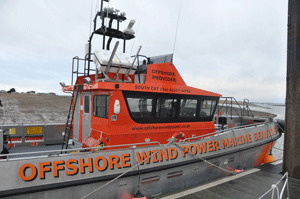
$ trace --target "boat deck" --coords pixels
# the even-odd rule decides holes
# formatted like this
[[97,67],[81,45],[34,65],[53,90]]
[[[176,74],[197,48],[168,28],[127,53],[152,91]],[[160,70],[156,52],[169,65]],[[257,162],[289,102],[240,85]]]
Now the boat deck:
[[[282,159],[273,163],[264,165],[238,174],[220,179],[210,183],[205,184],[170,195],[163,197],[163,199],[172,199],[176,198],[181,199],[202,199],[206,198],[223,199],[234,199],[241,198],[246,199],[259,198],[271,188],[272,184],[276,184],[282,177]],[[288,178],[289,198],[299,198],[300,194],[300,179]],[[285,178],[278,184],[279,192],[283,186]],[[262,198],[271,198],[272,194],[272,190],[267,194]],[[283,198],[287,198],[287,195],[285,191]],[[277,194],[274,194],[274,198],[277,198]]]

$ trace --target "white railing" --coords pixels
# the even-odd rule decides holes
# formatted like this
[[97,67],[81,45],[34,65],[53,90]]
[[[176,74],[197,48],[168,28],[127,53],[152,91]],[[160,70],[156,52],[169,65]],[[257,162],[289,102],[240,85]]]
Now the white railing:
[[[100,147],[80,148],[66,149],[44,151],[26,152],[20,153],[0,154],[0,161],[8,161],[11,159],[16,159],[14,158],[10,158],[13,156],[26,156],[28,157],[22,157],[22,159],[26,159],[35,158],[45,157],[45,154],[48,154],[48,156],[53,156],[58,155],[56,156],[75,155],[80,153],[68,153],[62,154],[62,152],[69,152],[86,151],[93,152],[91,153],[99,152],[104,149],[112,148],[125,147],[129,147],[136,148],[137,145],[156,145],[161,146],[160,142],[156,141],[152,142],[136,143],[129,144],[117,145],[116,145]],[[27,156],[29,155],[35,155],[37,156],[30,157]],[[1,157],[6,157],[6,159],[1,159]],[[91,150],[93,151],[88,151]]]
[[[287,171],[277,183],[272,185],[270,190],[269,190],[258,199],[262,199],[265,196],[270,192],[272,191],[272,195],[271,199],[275,198],[274,197],[274,193],[276,190],[277,195],[277,199],[282,199],[283,195],[286,189],[287,193],[287,199],[291,198],[289,196],[288,179],[288,173]],[[278,184],[284,179],[285,178],[283,186],[280,192],[279,194],[279,191]]]

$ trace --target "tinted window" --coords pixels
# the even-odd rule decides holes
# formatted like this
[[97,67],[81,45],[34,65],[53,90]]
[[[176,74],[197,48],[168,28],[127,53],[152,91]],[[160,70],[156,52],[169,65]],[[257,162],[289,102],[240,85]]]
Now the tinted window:
[[200,117],[208,117],[212,115],[215,108],[216,102],[215,100],[203,100],[202,102],[201,100],[200,111]]
[[84,113],[89,113],[90,111],[90,96],[86,95],[85,97],[84,95]]
[[197,99],[181,99],[180,104],[180,110],[179,117],[196,117],[197,107]]
[[145,97],[128,97],[127,100],[129,108],[130,111],[133,118],[149,118],[151,117],[152,109],[152,103],[153,99]]
[[123,91],[124,97],[127,104],[128,110],[130,115],[133,120],[139,123],[166,123],[187,122],[208,121],[212,121],[214,110],[215,112],[216,105],[219,98],[217,97],[203,96],[181,95],[175,94],[155,93],[137,92]]
[[177,99],[158,98],[157,100],[156,111],[156,117],[159,118],[174,118],[175,116],[176,111]]
[[96,95],[98,96],[94,96],[94,104],[93,108],[94,114],[95,116],[104,118],[108,118],[108,114],[109,100],[109,96],[105,95]]

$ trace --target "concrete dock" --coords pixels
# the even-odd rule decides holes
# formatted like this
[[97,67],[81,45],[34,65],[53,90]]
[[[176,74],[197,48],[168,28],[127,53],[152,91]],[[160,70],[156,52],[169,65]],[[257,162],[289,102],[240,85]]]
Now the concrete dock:
[[[276,184],[283,176],[282,171],[282,160],[278,161],[245,171],[244,172],[227,177],[211,182],[207,184],[203,184],[199,186],[163,197],[163,199],[172,199],[176,198],[183,199],[202,199],[206,198],[223,199],[248,199],[259,198],[266,192],[271,189],[272,184]],[[288,181],[289,194],[289,198],[300,198],[300,180],[293,178],[289,178]],[[283,186],[285,178],[278,184],[279,192]],[[263,197],[268,199],[272,197],[272,191]],[[287,198],[287,194],[286,190],[282,198]],[[274,194],[274,199],[278,196]]]

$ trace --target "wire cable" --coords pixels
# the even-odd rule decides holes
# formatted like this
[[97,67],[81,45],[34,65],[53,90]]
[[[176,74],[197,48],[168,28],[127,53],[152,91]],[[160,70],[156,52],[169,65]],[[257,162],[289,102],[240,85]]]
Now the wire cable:
[[180,4],[178,16],[176,30],[174,43],[173,50],[173,58],[174,56],[175,49],[176,43],[177,35],[179,23],[180,16],[181,10],[182,0],[180,2]]

